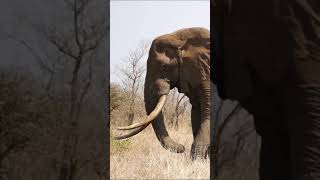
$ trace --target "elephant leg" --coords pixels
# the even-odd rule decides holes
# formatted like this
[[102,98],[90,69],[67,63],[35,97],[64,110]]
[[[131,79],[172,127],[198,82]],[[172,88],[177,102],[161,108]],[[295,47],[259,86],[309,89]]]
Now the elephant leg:
[[208,154],[209,144],[210,139],[206,136],[208,136],[210,135],[205,133],[208,132],[205,130],[209,128],[209,124],[202,122],[201,121],[201,111],[200,106],[197,106],[192,108],[191,118],[192,120],[192,126],[194,141],[191,148],[191,157],[193,160],[197,158],[198,157],[202,158],[206,158]]
[[309,55],[301,58],[295,57],[291,74],[292,80],[286,92],[287,96],[287,118],[289,123],[288,127],[290,128],[291,143],[293,167],[293,176],[298,177],[294,180],[316,180],[320,179],[320,55],[319,57],[320,47],[313,47]]
[[[264,129],[261,135],[260,163],[259,168],[259,174],[260,180],[290,180],[290,144],[289,137],[286,133],[285,128],[281,129],[281,127],[275,127],[280,125],[275,123],[273,130],[269,129]],[[275,116],[274,119],[280,120],[280,119]]]
[[289,144],[289,138],[284,136],[278,136],[274,137],[268,136],[270,137],[266,137],[262,138],[260,153],[260,163],[259,172],[260,180],[291,180],[290,177],[290,163]]
[[200,157],[206,159],[209,155],[210,149],[209,151],[210,145],[210,93],[211,91],[209,82],[207,82],[202,85],[197,103],[195,103],[192,109],[192,119],[193,127],[194,141],[191,148],[191,158],[194,159],[198,157]]
[[282,105],[284,114],[284,118],[286,121],[286,126],[288,130],[290,145],[290,162],[291,174],[292,180],[301,180],[302,174],[302,152],[303,146],[302,142],[303,130],[302,132],[303,126],[303,119],[302,106],[302,102],[301,93],[299,96],[299,92],[294,88],[287,88],[282,94],[283,100],[283,104]]
[[209,155],[210,149],[210,137],[209,130],[210,126],[209,119],[201,124],[197,134],[192,145],[191,150],[191,156],[192,160],[194,160],[199,157],[203,159],[207,159]]
[[290,135],[291,161],[292,174],[293,180],[316,180],[320,179],[320,87],[304,86],[298,87],[292,87],[287,90],[286,95],[287,98],[286,103],[286,118],[288,122],[288,126]]
[[192,128],[193,134],[193,138],[196,138],[196,136],[200,127],[201,119],[200,105],[198,104],[194,104],[193,106],[192,104],[191,116]]
[[305,90],[306,97],[305,101],[305,110],[306,108],[305,120],[303,124],[303,162],[303,174],[304,180],[320,180],[320,86],[317,87],[310,87]]
[[282,111],[282,107],[279,101],[279,96],[275,92],[260,81],[261,83],[255,85],[254,90],[253,98],[249,108],[254,116],[254,120],[256,129],[261,138],[260,160],[259,165],[259,174],[260,180],[290,180],[290,145],[288,133]]

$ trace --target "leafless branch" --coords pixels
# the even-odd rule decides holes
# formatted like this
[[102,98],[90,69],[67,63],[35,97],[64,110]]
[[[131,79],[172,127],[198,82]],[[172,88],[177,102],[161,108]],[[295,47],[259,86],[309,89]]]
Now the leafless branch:
[[78,60],[78,57],[69,50],[68,49],[66,43],[63,45],[59,43],[56,39],[57,38],[52,37],[54,38],[49,38],[48,40],[62,53],[65,55],[69,56],[71,58],[76,61]]
[[33,47],[34,46],[32,46],[24,40],[20,39],[19,39],[16,37],[12,35],[8,34],[7,33],[7,38],[12,40],[18,43],[24,47],[28,50],[29,50],[29,51],[37,61],[40,66],[44,69],[51,73],[53,73],[53,69],[43,62],[47,61],[45,60],[40,56],[42,55],[39,55]]
[[92,60],[90,60],[89,63],[90,63],[88,67],[88,79],[86,83],[80,96],[80,102],[82,105],[85,96],[86,96],[89,89],[92,83]]

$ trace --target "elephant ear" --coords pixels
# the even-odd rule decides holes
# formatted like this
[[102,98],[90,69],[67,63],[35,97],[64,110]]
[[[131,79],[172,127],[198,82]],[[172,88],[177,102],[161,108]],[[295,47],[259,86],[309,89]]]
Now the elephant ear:
[[150,56],[159,60],[165,63],[170,63],[171,60],[179,57],[179,54],[177,53],[185,43],[185,41],[177,39],[177,38],[169,34],[170,35],[165,35],[161,36],[154,40],[154,41],[152,44],[152,45],[149,56],[150,58]]
[[[226,94],[224,86],[223,76],[224,64],[222,54],[223,56],[223,51],[221,37],[222,39],[222,32],[221,27],[215,20],[216,24],[212,27],[212,29],[214,36],[211,36],[211,39],[213,43],[212,51],[213,49],[212,56],[213,58],[210,65],[212,68],[213,69],[210,77],[212,82],[217,86],[218,93],[220,97],[220,98],[224,99],[226,98]],[[215,19],[219,19],[217,17],[213,16]]]
[[193,57],[196,64],[197,69],[198,67],[198,72],[200,72],[201,80],[210,80],[210,39],[209,37],[207,38],[191,38],[187,40],[182,48],[189,52],[189,54],[193,54],[194,57]]
[[225,51],[226,53],[223,60],[224,61],[222,72],[222,81],[223,87],[219,90],[222,90],[223,98],[226,99],[237,100],[243,103],[247,102],[248,99],[252,96],[253,92],[253,82],[254,84],[253,77],[253,68],[248,65],[250,64],[245,63],[244,59],[241,58],[241,56],[237,56],[234,54],[230,54],[231,52],[227,53],[227,51]]
[[[217,87],[219,97],[223,99],[228,99],[237,100],[241,102],[245,101],[252,96],[253,87],[253,83],[252,74],[253,76],[252,68],[244,61],[244,57],[240,55],[236,47],[225,45],[222,42],[223,34],[222,25],[218,21],[220,17],[214,16],[212,17],[217,20],[215,26],[212,27],[213,35],[212,40],[214,44],[212,49],[213,49],[212,55],[213,59],[211,65],[213,69],[213,73],[211,75],[211,80]],[[229,48],[223,48],[227,46]]]
[[194,87],[195,87],[199,86],[202,82],[206,81],[210,81],[210,39],[202,39],[197,37],[195,38],[190,38],[186,40],[184,44],[180,47],[182,54],[182,74],[184,74],[181,79],[181,87],[182,91],[188,91],[189,86]]

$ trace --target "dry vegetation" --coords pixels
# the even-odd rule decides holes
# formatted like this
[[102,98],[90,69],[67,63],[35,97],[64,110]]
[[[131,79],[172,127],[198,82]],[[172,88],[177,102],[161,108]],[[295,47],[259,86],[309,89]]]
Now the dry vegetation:
[[[108,131],[105,117],[106,111],[105,75],[107,54],[105,52],[106,40],[105,36],[108,31],[105,9],[106,2],[101,0],[60,0],[49,3],[51,7],[62,12],[58,14],[45,8],[30,13],[26,10],[19,13],[24,19],[16,18],[12,19],[7,29],[0,33],[0,43],[8,43],[10,56],[3,58],[3,63],[0,69],[0,179],[9,180],[82,180],[107,179],[107,165],[106,161],[107,141],[106,135]],[[40,21],[32,20],[37,16],[46,18]],[[23,4],[30,8],[35,3],[30,0],[30,4]],[[17,65],[10,62],[19,62]],[[12,56],[17,53],[20,56]],[[45,0],[44,4],[50,2]],[[12,6],[13,11],[17,10]]]
[[110,152],[110,178],[113,179],[209,179],[210,169],[209,161],[202,161],[200,160],[192,162],[189,156],[190,149],[193,139],[191,133],[191,129],[186,127],[174,133],[171,130],[172,137],[179,142],[186,146],[186,150],[185,153],[179,154],[173,153],[162,148],[155,136],[152,127],[148,127],[147,129],[135,137],[132,138],[124,145],[129,148],[124,151],[121,149],[124,148],[123,144],[113,143]]
[[125,141],[125,145],[120,142],[111,143],[110,152],[110,178],[113,179],[209,179],[210,169],[210,165],[209,161],[203,161],[199,160],[192,162],[190,159],[190,149],[193,138],[191,134],[191,127],[186,126],[177,131],[171,129],[170,134],[176,140],[186,146],[186,151],[180,155],[166,150],[162,148],[155,135],[151,126],[144,131],[129,140]]
[[[120,141],[111,140],[110,147],[110,175],[111,179],[208,179],[213,175],[210,171],[210,164],[209,160],[203,161],[199,160],[192,162],[190,159],[190,148],[193,141],[190,118],[190,105],[187,98],[179,104],[179,108],[175,108],[178,101],[177,98],[183,96],[174,90],[170,92],[168,100],[163,111],[165,117],[166,125],[172,138],[186,147],[186,151],[181,154],[177,154],[164,149],[158,141],[151,126],[146,129],[137,135],[128,139]],[[218,119],[218,126],[221,132],[219,136],[219,147],[218,160],[215,167],[218,172],[219,180],[228,180],[232,179],[243,180],[253,180],[257,179],[257,170],[258,140],[256,135],[253,130],[252,119],[244,109],[238,108],[237,103],[229,101],[222,102],[215,96],[214,100],[215,110],[221,113],[212,115]],[[115,107],[111,113],[111,131],[115,134],[119,133],[114,127],[125,123],[128,118],[129,103],[130,99],[127,91],[116,85],[111,85],[111,106]],[[143,96],[136,96],[135,111],[135,121],[139,121],[139,119],[146,115],[144,108]],[[178,109],[180,113],[181,108],[185,108],[176,119],[177,112],[173,109]]]
[[[178,123],[172,121],[176,115],[174,109],[179,94],[175,91],[172,91],[169,96],[169,101],[164,109],[164,113],[169,132],[173,139],[182,144],[186,147],[186,151],[180,155],[169,151],[163,148],[158,141],[153,131],[152,126],[150,126],[137,135],[126,140],[116,141],[111,139],[110,148],[110,178],[113,179],[209,179],[210,169],[210,165],[209,160],[203,161],[199,160],[192,162],[190,159],[190,150],[193,140],[190,119],[190,106],[187,102],[180,105],[185,107],[187,110],[182,113],[179,113],[178,119],[175,120],[180,122]],[[112,84],[111,89],[111,106],[116,108],[111,113],[111,131],[116,132],[114,126],[121,124],[128,119],[129,103],[130,99],[128,93],[120,87]],[[140,96],[136,96],[135,112],[135,121],[139,121],[139,118],[143,117],[145,114],[143,98]],[[117,93],[113,92],[117,89]],[[182,95],[179,96],[181,99]]]

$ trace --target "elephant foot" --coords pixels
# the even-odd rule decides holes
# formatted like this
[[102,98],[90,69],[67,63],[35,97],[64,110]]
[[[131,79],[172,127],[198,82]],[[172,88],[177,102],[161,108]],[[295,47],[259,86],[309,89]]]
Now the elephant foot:
[[185,151],[185,147],[182,145],[176,142],[171,139],[167,138],[169,139],[167,139],[161,143],[164,148],[169,150],[173,152],[179,153],[183,153]]
[[194,144],[193,142],[191,149],[191,158],[192,160],[196,160],[198,158],[202,159],[206,159],[209,158],[210,152],[209,154],[210,150],[210,145],[206,144],[205,145],[201,144]]

